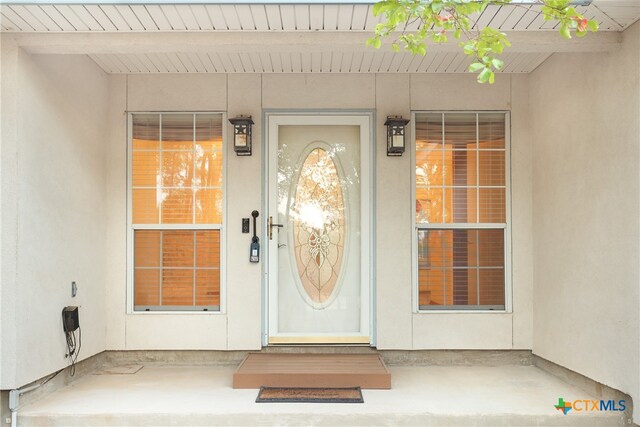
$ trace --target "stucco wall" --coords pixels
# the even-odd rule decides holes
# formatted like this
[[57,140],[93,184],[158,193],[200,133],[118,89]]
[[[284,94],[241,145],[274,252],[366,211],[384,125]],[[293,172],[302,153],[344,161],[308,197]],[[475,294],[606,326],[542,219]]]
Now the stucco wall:
[[[2,374],[0,388],[5,389],[21,386],[67,365],[65,339],[62,330],[61,309],[69,304],[79,306],[82,331],[82,348],[80,360],[105,350],[105,327],[106,313],[104,300],[106,243],[106,165],[104,161],[105,147],[107,92],[107,76],[88,57],[31,56],[7,43],[2,44],[2,176],[2,279],[1,283],[2,349]],[[71,281],[77,281],[79,290],[77,298],[71,298]]]
[[[16,387],[66,366],[63,336],[60,325],[60,309],[66,305],[79,305],[83,336],[82,359],[105,349],[259,349],[261,344],[262,304],[262,266],[247,263],[247,237],[240,232],[240,219],[262,207],[262,111],[266,109],[359,109],[376,111],[376,275],[377,344],[380,349],[465,348],[507,349],[532,347],[532,285],[531,148],[528,125],[528,76],[504,76],[492,87],[477,85],[471,75],[116,75],[106,76],[85,56],[32,56],[6,43],[2,47],[2,225],[0,237],[2,252],[0,300],[2,305],[2,388]],[[513,264],[512,297],[514,313],[412,314],[411,261],[411,155],[391,159],[385,155],[385,118],[389,113],[409,116],[412,110],[512,110],[512,170]],[[252,114],[256,122],[254,156],[240,158],[227,146],[226,277],[225,313],[127,314],[126,201],[126,111],[223,111],[229,116]],[[79,282],[79,297],[71,299],[70,281]]]
[[624,41],[621,50],[608,54],[556,54],[530,75],[532,137],[534,150],[534,321],[533,351],[542,357],[630,394],[635,400],[635,422],[640,418],[640,223],[640,180],[640,22],[623,32]]
[[[262,206],[262,161],[261,142],[263,109],[375,109],[377,118],[376,215],[377,344],[380,349],[466,348],[506,349],[531,347],[532,325],[532,291],[531,147],[528,129],[528,76],[501,76],[493,87],[477,85],[472,75],[319,75],[237,74],[233,75],[150,75],[110,76],[108,171],[107,349],[258,349],[261,343],[261,267],[247,261],[248,238],[240,231],[240,220]],[[384,120],[388,114],[402,114],[409,118],[411,110],[511,110],[512,129],[513,313],[459,314],[436,313],[413,314],[411,283],[411,157],[407,154],[399,158],[386,157]],[[126,111],[163,111],[227,111],[229,117],[239,114],[252,114],[254,121],[254,154],[250,157],[237,157],[231,147],[227,146],[227,227],[226,313],[126,314]]]

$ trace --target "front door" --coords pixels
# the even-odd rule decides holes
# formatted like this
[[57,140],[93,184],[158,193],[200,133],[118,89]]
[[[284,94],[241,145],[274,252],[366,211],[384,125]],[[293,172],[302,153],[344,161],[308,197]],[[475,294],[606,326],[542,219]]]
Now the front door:
[[370,145],[369,116],[291,115],[270,115],[268,120],[269,206],[267,231],[269,268],[268,275],[268,344],[301,343],[370,343],[370,275],[369,271],[370,249]]

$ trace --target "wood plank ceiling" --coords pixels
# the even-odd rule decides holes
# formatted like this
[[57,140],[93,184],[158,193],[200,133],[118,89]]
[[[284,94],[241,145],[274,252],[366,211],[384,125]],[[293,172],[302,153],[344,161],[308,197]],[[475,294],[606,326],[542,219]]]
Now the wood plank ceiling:
[[[236,32],[240,38],[244,32],[372,32],[380,18],[372,17],[372,4],[108,4],[32,4],[4,4],[0,6],[0,24],[2,32],[21,33],[73,33],[146,32],[150,33],[173,32]],[[302,73],[460,73],[466,71],[470,60],[462,53],[446,52],[434,52],[424,57],[407,54],[372,50],[345,52],[332,51],[329,45],[325,51],[274,52],[251,50],[229,52],[216,50],[214,45],[208,52],[167,52],[90,54],[91,58],[108,73]],[[476,20],[478,27],[490,26],[507,31],[555,31],[555,24],[544,21],[538,6],[489,6]],[[588,6],[579,6],[578,10],[589,18],[599,20],[602,31],[621,31],[640,18],[640,0],[597,0]],[[507,73],[529,73],[550,56],[550,52],[519,52],[515,49],[504,55]],[[406,30],[416,30],[417,24],[407,24]]]

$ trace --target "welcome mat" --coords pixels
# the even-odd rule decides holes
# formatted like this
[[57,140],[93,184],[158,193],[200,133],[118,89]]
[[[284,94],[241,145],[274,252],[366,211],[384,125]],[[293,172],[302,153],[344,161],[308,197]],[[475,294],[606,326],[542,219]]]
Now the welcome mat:
[[255,403],[280,402],[326,403],[364,403],[360,387],[342,388],[302,388],[280,387],[261,387]]

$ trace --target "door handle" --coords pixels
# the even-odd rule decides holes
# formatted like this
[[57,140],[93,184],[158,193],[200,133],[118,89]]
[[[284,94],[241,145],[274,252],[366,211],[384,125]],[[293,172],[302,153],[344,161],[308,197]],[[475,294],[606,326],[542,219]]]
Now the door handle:
[[273,231],[273,227],[277,227],[280,228],[284,226],[281,224],[277,224],[273,223],[273,219],[272,216],[270,216],[268,221],[269,231],[269,239],[272,240]]

